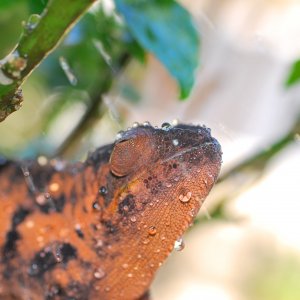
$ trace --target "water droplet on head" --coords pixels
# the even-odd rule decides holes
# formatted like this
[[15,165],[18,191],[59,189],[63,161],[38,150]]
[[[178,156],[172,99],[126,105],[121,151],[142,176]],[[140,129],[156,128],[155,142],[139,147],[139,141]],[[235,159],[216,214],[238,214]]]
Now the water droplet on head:
[[116,135],[115,140],[117,141],[123,137],[124,133],[124,131],[119,131]]
[[132,125],[133,128],[137,128],[139,125],[139,123],[138,122],[134,122]]
[[148,230],[148,234],[152,236],[156,235],[157,231],[156,227],[154,226],[150,226]]
[[143,244],[145,244],[145,245],[149,243],[151,241],[149,239],[145,239],[144,241],[143,239]]
[[172,143],[174,146],[178,146],[179,144],[179,143],[178,139],[174,139],[173,138]]
[[129,273],[128,272],[127,277],[132,278],[133,276],[133,274],[131,273]]
[[179,120],[177,119],[173,119],[171,123],[173,126],[177,126],[179,124]]
[[185,246],[184,242],[182,238],[179,238],[179,239],[175,241],[174,245],[174,249],[177,251],[181,251],[183,250]]
[[184,203],[189,202],[190,198],[191,199],[192,194],[193,193],[189,192],[185,195],[182,195],[182,193],[179,197],[179,200]]
[[130,217],[130,221],[134,223],[134,222],[138,221],[137,220],[135,216],[131,216],[133,217]]
[[105,273],[100,267],[96,269],[94,273],[94,277],[97,279],[102,279],[105,275]]
[[107,190],[105,186],[101,186],[99,189],[99,193],[102,195],[106,195],[107,194]]
[[171,129],[172,127],[173,126],[169,123],[166,122],[162,124],[161,127],[163,130],[167,131]]
[[151,125],[149,121],[145,121],[143,124],[143,126],[151,126]]
[[95,201],[93,204],[93,209],[99,211],[101,210],[101,207],[98,201]]
[[123,263],[125,264],[122,264],[122,268],[127,269],[128,268],[128,264],[127,263]]

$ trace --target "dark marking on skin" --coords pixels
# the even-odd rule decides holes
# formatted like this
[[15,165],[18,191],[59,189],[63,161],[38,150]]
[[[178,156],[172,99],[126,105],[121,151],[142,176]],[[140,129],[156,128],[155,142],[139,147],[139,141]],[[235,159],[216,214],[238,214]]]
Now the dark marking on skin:
[[108,235],[115,235],[118,231],[118,227],[113,224],[112,223],[112,222],[108,220],[109,221],[102,220],[101,222],[105,227],[105,234]]
[[4,259],[4,261],[6,261],[12,258],[16,255],[16,245],[17,241],[21,238],[20,234],[15,230],[17,229],[11,229],[6,235],[6,241],[4,245],[2,250],[2,254]]
[[134,196],[135,195],[129,194],[118,204],[118,210],[119,214],[124,215],[129,214],[134,211],[135,207],[135,203]]
[[31,276],[42,276],[46,272],[54,268],[58,264],[67,264],[70,259],[76,259],[77,255],[77,251],[72,245],[67,243],[56,245],[55,251],[53,251],[51,246],[45,248],[37,253],[31,261],[28,270],[28,274]]
[[75,205],[77,200],[77,198],[76,194],[75,189],[72,189],[70,197],[70,200],[71,204]]
[[2,253],[5,260],[7,260],[13,258],[16,254],[16,245],[17,241],[21,239],[21,237],[17,230],[17,226],[23,222],[30,212],[29,210],[25,209],[21,206],[14,214],[12,217],[11,225],[11,229],[6,235],[6,241],[3,247]]

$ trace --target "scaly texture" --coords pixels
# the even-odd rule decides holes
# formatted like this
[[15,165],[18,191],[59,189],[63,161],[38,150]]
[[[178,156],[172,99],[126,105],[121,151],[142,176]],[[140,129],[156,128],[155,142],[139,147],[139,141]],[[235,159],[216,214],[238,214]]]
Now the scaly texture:
[[5,161],[0,165],[0,299],[82,299],[100,299],[104,300],[121,299],[129,300],[145,298],[156,271],[172,250],[175,242],[191,224],[203,202],[216,180],[221,166],[221,150],[217,141],[211,137],[209,130],[199,126],[179,125],[172,127],[167,125],[159,129],[146,124],[137,126],[119,135],[118,140],[113,144],[102,147],[89,156],[86,162],[69,165],[61,161],[47,161],[17,163]]

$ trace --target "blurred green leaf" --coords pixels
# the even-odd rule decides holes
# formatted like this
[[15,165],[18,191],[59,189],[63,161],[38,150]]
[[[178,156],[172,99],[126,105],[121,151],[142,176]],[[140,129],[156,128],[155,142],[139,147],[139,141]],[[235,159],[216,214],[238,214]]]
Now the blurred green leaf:
[[9,7],[14,5],[18,3],[19,1],[20,3],[24,1],[20,0],[15,1],[7,0],[1,0],[0,3],[0,9],[5,9],[9,8]]
[[129,28],[136,39],[144,48],[153,53],[164,65],[170,73],[178,82],[181,90],[181,99],[185,98],[189,95],[194,83],[194,76],[195,70],[198,65],[199,43],[198,33],[190,15],[185,9],[173,0],[115,0],[116,6],[118,10],[123,16]]
[[46,6],[48,2],[48,0],[27,0],[29,5],[30,11],[32,14],[41,14],[44,9]]
[[285,84],[288,88],[289,87],[299,82],[300,80],[300,59],[299,59],[293,64],[287,79]]

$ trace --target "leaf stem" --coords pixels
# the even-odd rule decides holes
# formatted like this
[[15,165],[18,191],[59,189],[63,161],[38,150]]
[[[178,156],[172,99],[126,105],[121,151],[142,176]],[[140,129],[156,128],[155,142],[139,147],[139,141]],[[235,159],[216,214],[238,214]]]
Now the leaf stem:
[[24,26],[24,30],[18,43],[13,51],[0,62],[0,122],[6,119],[10,114],[19,109],[22,103],[23,99],[20,88],[22,84],[31,73],[54,49],[66,34],[71,29],[81,16],[96,0],[51,0],[43,12],[41,16],[36,15],[32,15],[29,20]]

